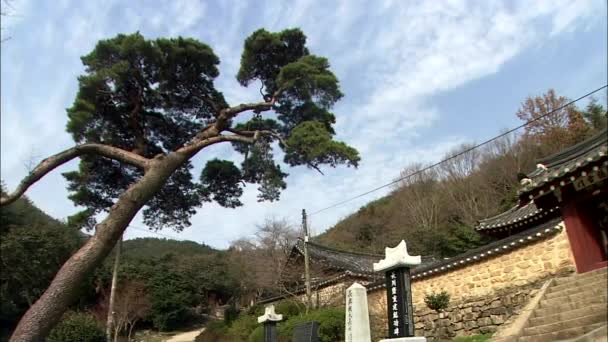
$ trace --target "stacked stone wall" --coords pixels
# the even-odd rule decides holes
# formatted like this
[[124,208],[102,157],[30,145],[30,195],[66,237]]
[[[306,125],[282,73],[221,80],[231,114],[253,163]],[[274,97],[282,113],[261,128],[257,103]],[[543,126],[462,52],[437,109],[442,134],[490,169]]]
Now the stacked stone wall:
[[[506,321],[514,318],[547,279],[557,275],[574,272],[574,265],[565,231],[561,231],[552,237],[532,243],[516,250],[435,276],[412,281],[412,289],[417,335],[430,337],[430,341],[448,339],[454,336],[493,332]],[[383,288],[368,292],[368,301],[370,308],[370,319],[376,339],[385,336],[387,324],[386,317],[386,292]],[[450,296],[450,306],[442,312],[435,312],[427,308],[424,299],[427,294],[436,293],[446,291]]]

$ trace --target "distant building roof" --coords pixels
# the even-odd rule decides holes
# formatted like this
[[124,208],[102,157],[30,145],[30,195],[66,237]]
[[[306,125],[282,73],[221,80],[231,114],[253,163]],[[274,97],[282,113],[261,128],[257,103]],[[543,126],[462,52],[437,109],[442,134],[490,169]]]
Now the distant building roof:
[[[384,256],[371,254],[339,250],[334,248],[321,245],[313,242],[308,242],[308,250],[311,262],[323,265],[328,268],[362,274],[370,275],[374,273],[372,267],[374,262],[378,262]],[[302,255],[304,254],[304,241],[299,238],[294,247],[297,252]]]
[[544,210],[541,208],[537,208],[534,202],[530,202],[521,207],[516,206],[498,215],[485,219],[479,221],[475,228],[477,231],[490,233],[492,232],[507,231],[513,233],[526,229],[560,215],[559,208],[555,207],[548,210]]
[[585,177],[590,173],[596,173],[601,176],[606,177],[606,170],[608,167],[608,131],[604,129],[593,137],[553,155],[539,160],[537,169],[530,173],[528,177],[530,181],[520,189],[519,193],[520,199],[524,202],[537,198],[574,183],[578,178]]

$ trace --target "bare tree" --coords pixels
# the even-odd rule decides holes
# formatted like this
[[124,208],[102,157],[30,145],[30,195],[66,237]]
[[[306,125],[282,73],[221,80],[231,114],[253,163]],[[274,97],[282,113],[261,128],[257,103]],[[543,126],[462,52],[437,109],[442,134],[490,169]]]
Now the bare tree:
[[239,267],[245,268],[248,272],[248,277],[242,277],[242,287],[254,292],[256,298],[267,292],[280,292],[284,289],[280,279],[286,261],[297,238],[298,234],[297,230],[285,219],[267,218],[264,222],[258,225],[256,230],[254,239],[240,239],[233,242],[230,249],[233,262]]
[[115,308],[116,316],[116,321],[114,335],[114,341],[117,341],[118,335],[121,331],[126,330],[128,333],[128,341],[131,341],[132,331],[137,322],[144,318],[148,314],[151,309],[151,303],[148,297],[146,289],[144,284],[138,281],[130,280],[126,280],[118,289]]

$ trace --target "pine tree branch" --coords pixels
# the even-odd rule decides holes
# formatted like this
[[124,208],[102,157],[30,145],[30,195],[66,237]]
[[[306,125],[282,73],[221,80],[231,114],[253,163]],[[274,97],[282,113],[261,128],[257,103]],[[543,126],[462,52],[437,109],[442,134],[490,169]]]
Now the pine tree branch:
[[0,199],[0,206],[7,205],[15,201],[25,193],[29,187],[38,181],[51,171],[77,157],[84,155],[97,155],[129,164],[145,170],[148,166],[149,159],[143,157],[131,152],[119,148],[101,144],[90,143],[76,146],[54,155],[47,158],[42,161],[26,176],[12,193]]

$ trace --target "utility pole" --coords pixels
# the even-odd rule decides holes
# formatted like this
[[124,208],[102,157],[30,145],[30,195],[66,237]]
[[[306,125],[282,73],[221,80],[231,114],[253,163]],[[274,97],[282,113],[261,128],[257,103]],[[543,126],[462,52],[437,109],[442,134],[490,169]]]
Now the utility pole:
[[309,261],[308,244],[309,239],[308,232],[306,212],[304,208],[302,211],[302,222],[304,234],[304,248],[305,270],[305,275],[306,295],[307,299],[306,306],[306,313],[308,313],[311,307],[312,301],[310,275]]
[[115,297],[116,293],[118,268],[120,260],[120,256],[122,247],[122,242],[123,238],[122,235],[117,245],[117,246],[113,269],[111,287],[110,298],[109,302],[106,329],[106,334],[107,342],[113,342],[114,318],[115,318],[114,311]]

